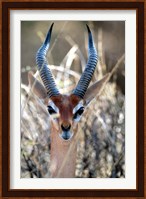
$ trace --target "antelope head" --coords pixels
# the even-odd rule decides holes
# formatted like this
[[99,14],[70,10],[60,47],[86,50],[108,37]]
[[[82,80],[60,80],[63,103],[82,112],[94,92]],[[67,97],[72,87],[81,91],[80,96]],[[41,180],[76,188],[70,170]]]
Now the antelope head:
[[39,73],[42,80],[43,84],[36,79],[30,71],[28,75],[29,83],[32,87],[33,92],[40,98],[45,100],[47,103],[48,111],[51,117],[52,124],[59,136],[63,141],[70,141],[77,131],[78,124],[84,111],[87,106],[91,101],[99,92],[102,86],[108,79],[108,75],[99,81],[95,82],[93,85],[88,88],[90,82],[97,64],[98,58],[97,52],[94,43],[93,39],[92,34],[88,26],[87,25],[88,35],[88,53],[89,55],[87,64],[83,73],[76,87],[70,95],[64,95],[60,93],[56,85],[52,74],[49,68],[48,63],[46,57],[47,52],[49,48],[53,23],[49,30],[45,40],[43,44],[38,51],[36,55],[36,61],[38,68]]

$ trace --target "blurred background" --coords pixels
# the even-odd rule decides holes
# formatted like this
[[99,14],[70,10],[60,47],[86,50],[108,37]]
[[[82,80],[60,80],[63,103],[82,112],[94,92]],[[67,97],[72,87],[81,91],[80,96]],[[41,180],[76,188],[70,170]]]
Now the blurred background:
[[[78,153],[76,163],[76,177],[81,178],[125,178],[125,62],[124,58],[125,48],[125,22],[123,21],[68,21],[55,21],[52,34],[50,46],[47,56],[51,71],[55,77],[56,83],[62,93],[70,93],[78,81],[88,59],[88,38],[86,24],[88,24],[92,32],[99,57],[99,60],[91,84],[95,81],[102,78],[108,72],[112,73],[110,80],[103,89],[101,95],[92,102],[83,115],[79,125],[80,140],[78,146]],[[52,21],[22,21],[21,24],[21,178],[45,178],[51,177],[48,170],[50,158],[50,133],[49,116],[47,110],[42,101],[32,94],[28,85],[28,71],[36,72],[37,68],[35,60],[36,53],[44,40]]]

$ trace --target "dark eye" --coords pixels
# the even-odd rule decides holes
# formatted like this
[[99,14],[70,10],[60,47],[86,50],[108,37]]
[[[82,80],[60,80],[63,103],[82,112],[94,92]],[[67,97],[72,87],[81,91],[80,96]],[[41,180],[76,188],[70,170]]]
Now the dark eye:
[[49,114],[55,114],[57,112],[50,106],[48,106],[48,110]]
[[84,107],[80,107],[82,108],[78,109],[76,113],[74,114],[73,119],[75,119],[79,116],[82,115],[83,111],[84,113]]

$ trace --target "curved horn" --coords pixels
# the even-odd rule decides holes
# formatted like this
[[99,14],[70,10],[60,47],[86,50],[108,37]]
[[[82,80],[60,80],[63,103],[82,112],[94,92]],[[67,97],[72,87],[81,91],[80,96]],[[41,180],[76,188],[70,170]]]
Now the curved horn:
[[51,36],[51,34],[54,23],[53,23],[50,28],[48,32],[45,40],[43,44],[38,51],[36,55],[36,61],[41,78],[45,87],[47,91],[47,93],[49,97],[54,96],[56,96],[60,94],[58,89],[57,88],[52,74],[48,66],[48,63],[46,59],[46,55],[49,48]]
[[98,58],[97,52],[95,47],[93,39],[92,34],[88,26],[89,25],[85,25],[87,26],[88,34],[88,52],[89,56],[87,64],[83,73],[81,76],[81,77],[76,87],[73,91],[73,94],[78,96],[82,98],[83,98],[88,87],[92,77],[97,64]]

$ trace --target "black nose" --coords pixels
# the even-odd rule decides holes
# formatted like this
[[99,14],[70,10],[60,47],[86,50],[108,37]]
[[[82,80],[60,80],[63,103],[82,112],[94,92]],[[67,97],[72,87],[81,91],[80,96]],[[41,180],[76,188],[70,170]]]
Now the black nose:
[[63,131],[69,131],[71,127],[71,125],[70,124],[64,125],[62,123],[61,127]]

